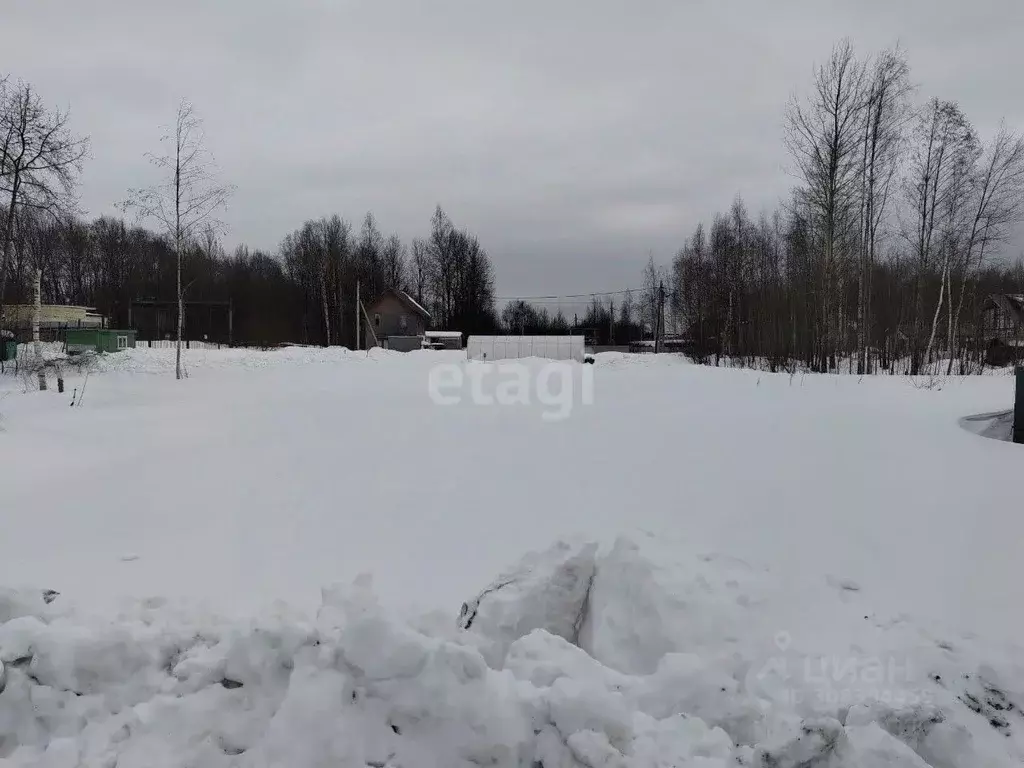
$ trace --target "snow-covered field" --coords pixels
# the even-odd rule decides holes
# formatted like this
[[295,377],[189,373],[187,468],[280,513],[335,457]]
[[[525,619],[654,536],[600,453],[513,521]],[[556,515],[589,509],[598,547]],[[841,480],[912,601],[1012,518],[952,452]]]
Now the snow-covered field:
[[[599,355],[595,366],[572,366],[574,380],[593,373],[593,403],[576,400],[567,418],[551,420],[551,403],[501,405],[435,404],[429,388],[438,363],[479,366],[450,353],[367,353],[296,348],[271,352],[216,350],[187,352],[188,380],[173,380],[173,351],[140,349],[98,360],[87,377],[69,373],[64,394],[27,392],[20,377],[0,376],[0,583],[16,589],[0,601],[0,657],[6,664],[7,688],[0,696],[0,755],[18,765],[545,766],[1017,766],[1024,758],[1024,655],[1016,645],[1024,626],[1019,607],[1024,520],[1020,512],[1021,449],[962,429],[962,417],[1009,408],[1013,380],[994,376],[914,383],[899,377],[793,376],[700,367],[669,357]],[[476,603],[472,599],[510,567],[512,573]],[[543,361],[527,362],[530,377],[543,376]],[[464,601],[474,621],[455,622]],[[41,589],[61,593],[46,604]]]

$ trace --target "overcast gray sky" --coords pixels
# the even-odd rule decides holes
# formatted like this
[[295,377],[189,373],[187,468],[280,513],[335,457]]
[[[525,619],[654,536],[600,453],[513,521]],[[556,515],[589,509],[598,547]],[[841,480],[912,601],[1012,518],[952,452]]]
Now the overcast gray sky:
[[1004,118],[1024,129],[1024,3],[1019,0],[544,0],[499,3],[482,0],[239,0],[152,2],[145,0],[7,0],[0,8],[0,71],[32,82],[48,102],[71,108],[74,129],[91,137],[92,155],[82,179],[82,201],[91,216],[110,212],[128,188],[153,181],[142,154],[155,149],[182,96],[193,101],[225,180],[238,186],[229,211],[227,243],[272,248],[303,220],[337,212],[356,224],[372,208],[383,230],[410,238],[426,234],[434,204],[441,203],[456,223],[477,233],[495,261],[500,296],[613,290],[637,286],[649,252],[665,263],[695,225],[742,193],[753,213],[772,208],[791,186],[781,136],[782,111],[790,92],[808,87],[814,65],[845,35],[865,54],[899,41],[907,52],[921,96],[958,100],[984,137]]

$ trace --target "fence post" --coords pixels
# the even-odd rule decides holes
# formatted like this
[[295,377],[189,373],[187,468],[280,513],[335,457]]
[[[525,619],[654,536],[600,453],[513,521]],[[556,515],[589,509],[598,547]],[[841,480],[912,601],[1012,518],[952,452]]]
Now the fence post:
[[1024,366],[1018,365],[1015,369],[1015,380],[1016,378],[1013,430],[1013,442],[1020,444],[1024,443]]

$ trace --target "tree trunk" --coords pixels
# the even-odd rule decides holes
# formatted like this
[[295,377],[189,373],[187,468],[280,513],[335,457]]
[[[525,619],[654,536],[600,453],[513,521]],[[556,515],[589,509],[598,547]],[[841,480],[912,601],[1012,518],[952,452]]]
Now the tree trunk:
[[19,175],[15,173],[13,180],[4,230],[2,249],[2,256],[0,256],[0,318],[2,318],[7,278],[14,237],[14,229],[17,195],[20,184]]
[[325,327],[326,346],[329,347],[331,344],[331,329],[327,288],[325,276],[321,274],[320,282],[322,307]]
[[33,319],[32,327],[33,335],[34,352],[36,360],[39,391],[45,391],[47,386],[40,335],[41,307],[41,271],[37,269],[35,273],[34,286]]
[[[965,264],[965,272],[955,313],[953,320],[951,344],[958,342],[959,324],[962,308],[964,303],[965,293],[967,285],[970,265],[970,251],[968,251],[967,260]],[[984,253],[986,242],[983,238],[981,244],[979,258],[979,270],[983,263]]]
[[945,296],[947,282],[949,278],[949,265],[947,260],[943,267],[939,297],[933,317],[932,322],[930,335],[925,358],[926,364],[931,365],[935,338],[937,331],[938,323]]
[[177,322],[176,345],[176,380],[182,379],[181,351],[184,307],[182,284],[182,272],[180,236],[176,244],[176,274],[178,313]]

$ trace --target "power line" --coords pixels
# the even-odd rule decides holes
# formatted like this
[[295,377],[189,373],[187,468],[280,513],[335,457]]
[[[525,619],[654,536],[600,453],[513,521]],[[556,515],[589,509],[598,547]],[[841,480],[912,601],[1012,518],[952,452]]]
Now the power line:
[[[540,296],[512,296],[496,297],[494,301],[556,301],[566,299],[573,299],[577,300],[637,293],[642,294],[651,292],[649,287],[644,288],[634,288],[611,291],[575,294]],[[665,295],[673,298],[678,295],[678,291],[674,289],[665,289]],[[654,293],[659,292],[656,287]]]
[[524,301],[574,299],[581,299],[641,292],[646,289],[640,288],[633,288],[622,290],[562,295],[536,296],[514,296],[496,297],[495,301],[507,301],[520,300]]

